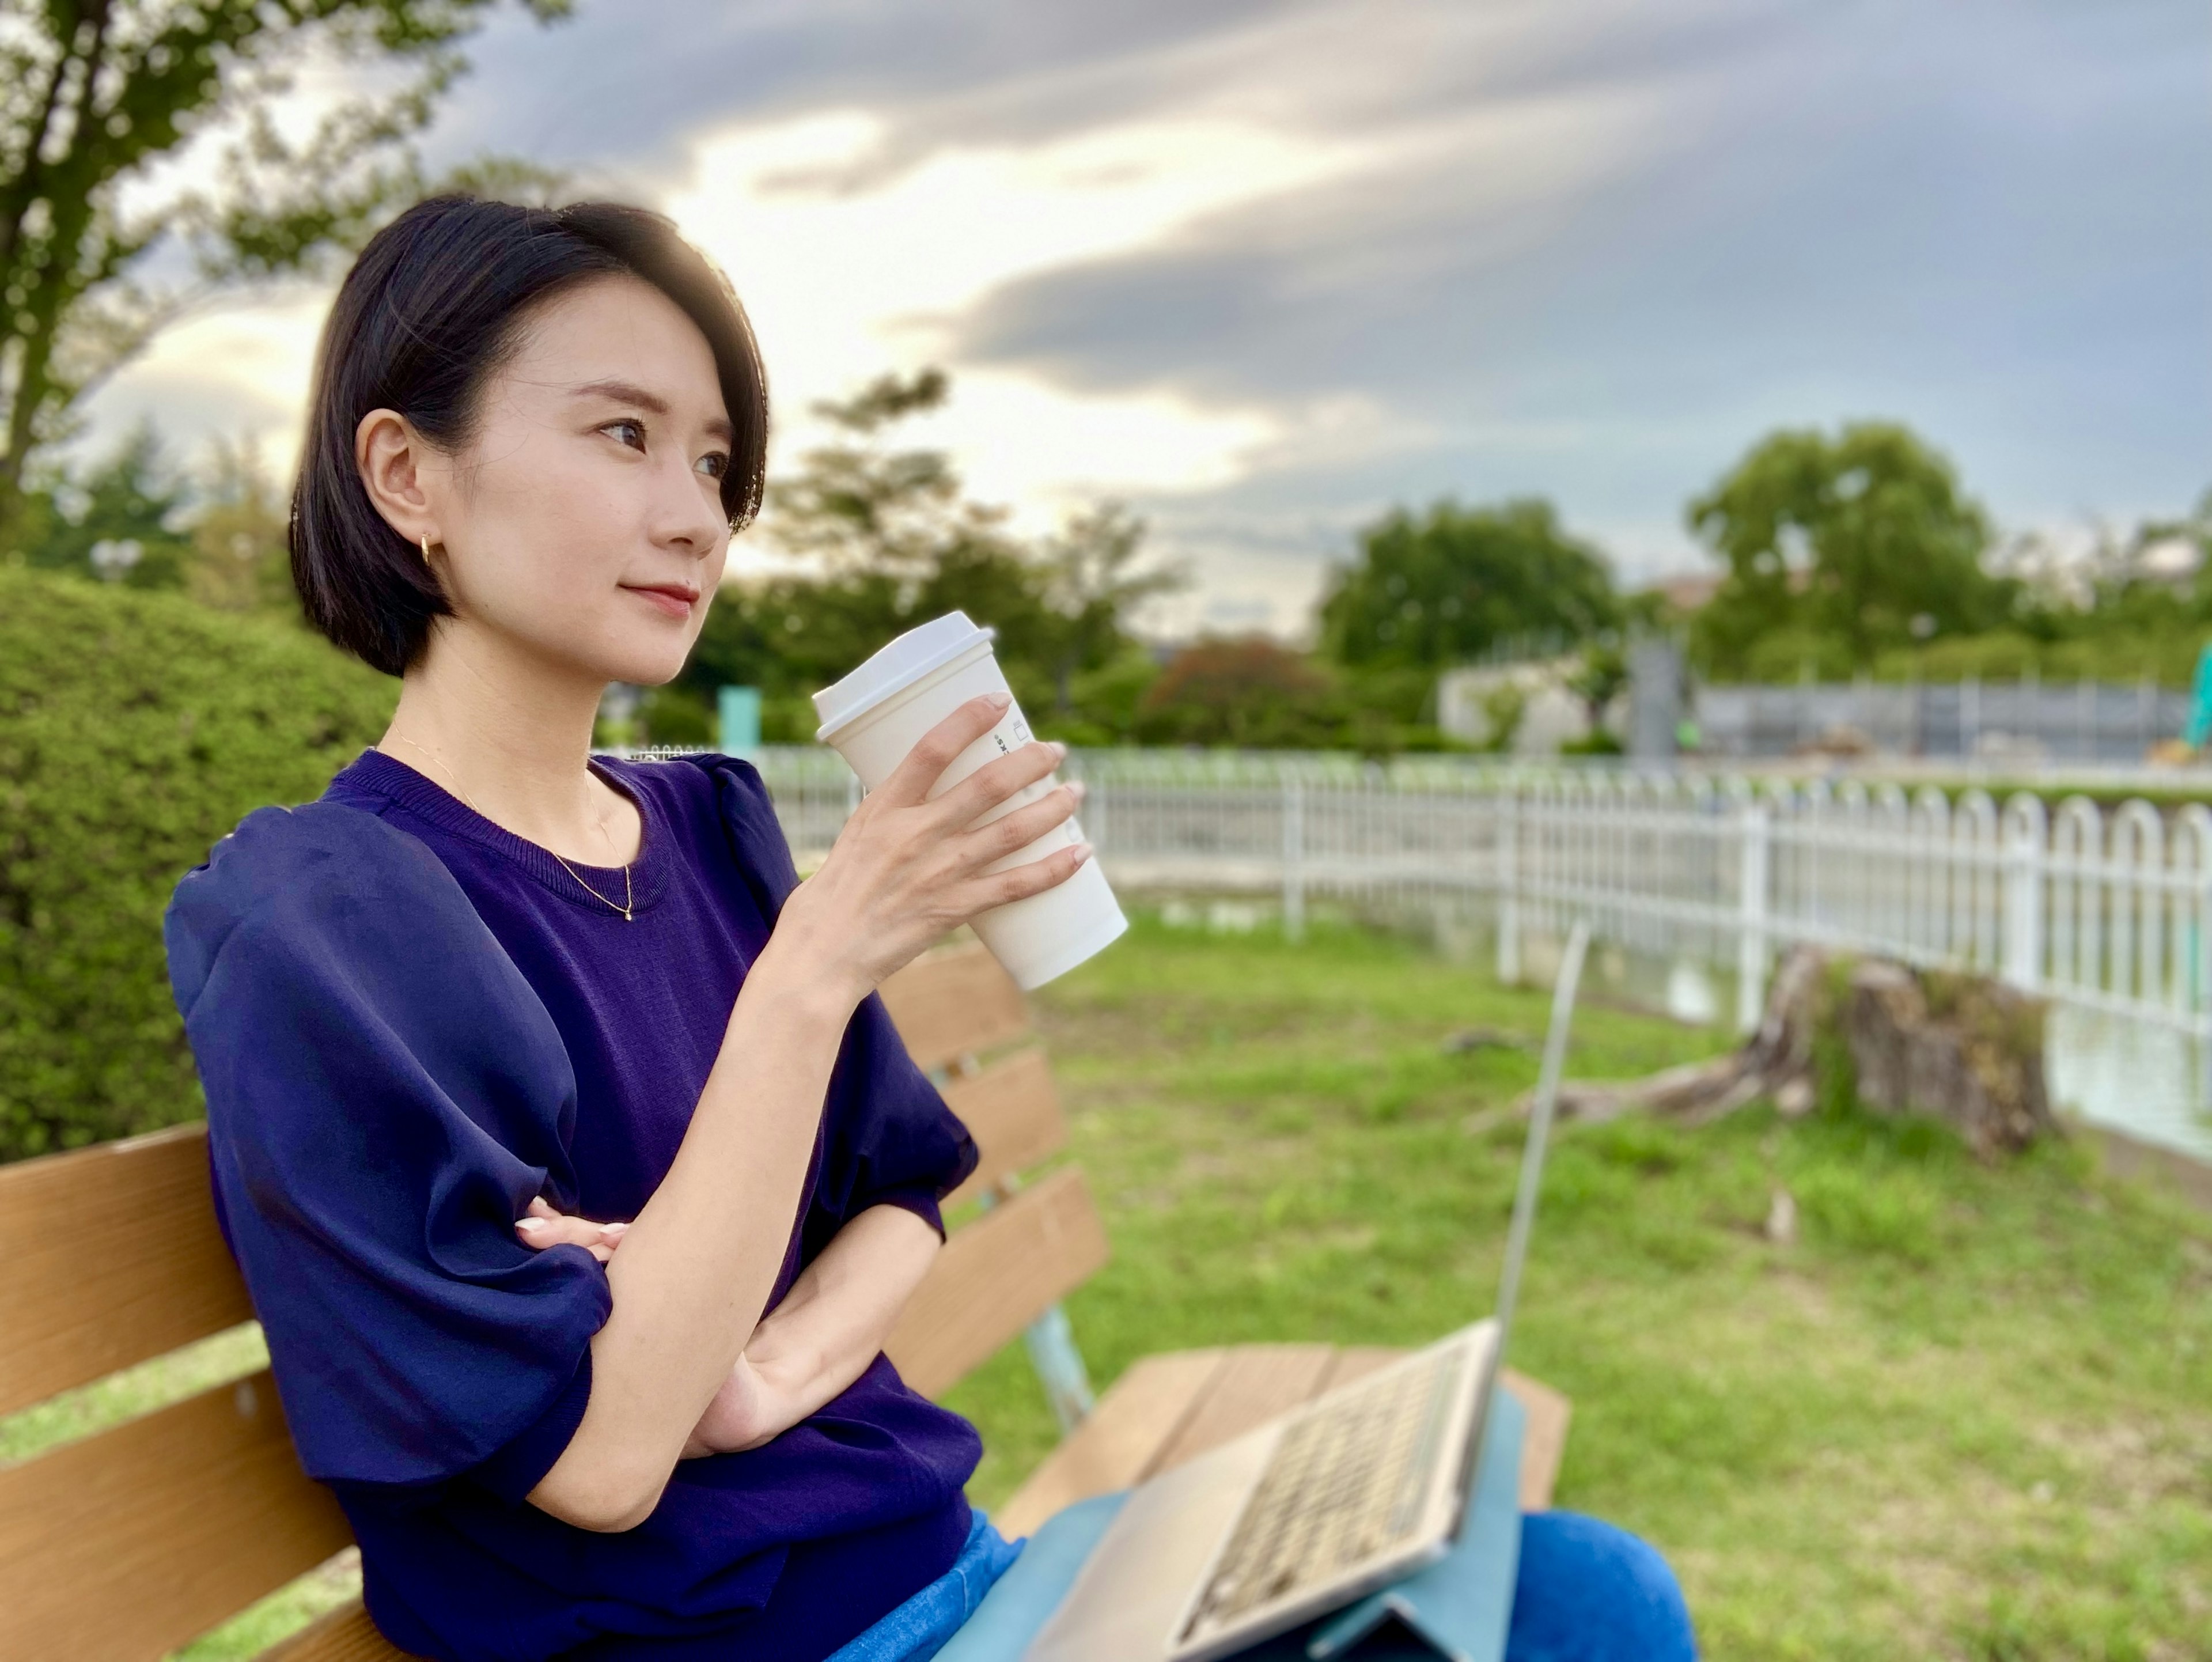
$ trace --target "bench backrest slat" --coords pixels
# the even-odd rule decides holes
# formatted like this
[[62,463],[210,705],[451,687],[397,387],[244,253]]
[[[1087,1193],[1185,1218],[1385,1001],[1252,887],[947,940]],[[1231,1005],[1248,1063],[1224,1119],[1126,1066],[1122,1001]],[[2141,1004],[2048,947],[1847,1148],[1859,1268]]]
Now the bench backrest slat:
[[210,1196],[204,1128],[197,1123],[116,1143],[0,1167],[0,1415],[14,1410],[253,1318],[244,1285],[221,1239]]
[[945,1200],[948,1206],[958,1204],[1049,1157],[1066,1145],[1067,1129],[1045,1051],[1034,1046],[994,1062],[974,1075],[951,1080],[942,1090],[948,1105],[968,1127],[980,1149],[977,1170]]
[[1060,1169],[952,1233],[884,1348],[903,1378],[924,1395],[937,1397],[1008,1342],[1046,1310],[1106,1263],[1109,1248],[1102,1221],[1079,1171]]
[[100,1434],[0,1470],[0,1657],[83,1659],[91,1662],[150,1662],[351,1544],[351,1533],[333,1497],[301,1474],[266,1372],[218,1387]]
[[[64,1656],[108,1662],[149,1662],[341,1550],[352,1538],[332,1497],[301,1472],[265,1372],[0,1470],[0,1658]],[[194,1123],[130,1141],[0,1167],[0,1402],[3,1414],[252,1319],[244,1285],[220,1237],[208,1185],[205,1126]],[[1069,1168],[1000,1201],[952,1235],[886,1347],[907,1379],[925,1394],[941,1394],[1105,1263],[1105,1233],[1080,1172]],[[973,944],[927,954],[885,984],[884,995],[908,1047],[925,1069],[961,1068],[945,1093],[977,1137],[982,1164],[954,1200],[984,1192],[1065,1146],[1067,1130],[1043,1050],[1033,1047],[972,1063],[1031,1034],[1025,1001],[987,951]],[[296,1662],[352,1662],[394,1657],[353,1607],[295,1641]]]
[[1031,1030],[1029,1012],[1018,989],[980,941],[933,951],[915,960],[882,983],[881,994],[915,1062],[926,1070],[942,1068],[969,1056],[979,1056],[1024,1037]]

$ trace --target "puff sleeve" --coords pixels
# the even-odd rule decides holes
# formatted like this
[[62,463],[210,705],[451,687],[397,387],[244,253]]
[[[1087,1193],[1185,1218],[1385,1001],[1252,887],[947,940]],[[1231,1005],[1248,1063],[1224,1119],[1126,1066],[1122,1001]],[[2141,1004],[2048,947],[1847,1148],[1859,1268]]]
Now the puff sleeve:
[[604,1271],[583,1248],[527,1249],[512,1227],[535,1195],[572,1210],[577,1189],[568,1152],[577,1099],[574,1072],[553,1020],[435,855],[417,839],[358,808],[323,802],[255,811],[179,884],[163,921],[171,983],[207,1097],[210,1154],[219,1216],[265,1330],[286,1417],[307,1471],[324,1481],[420,1485],[471,1472],[510,1498],[526,1493],[565,1448],[589,1393],[589,1343],[611,1307]]

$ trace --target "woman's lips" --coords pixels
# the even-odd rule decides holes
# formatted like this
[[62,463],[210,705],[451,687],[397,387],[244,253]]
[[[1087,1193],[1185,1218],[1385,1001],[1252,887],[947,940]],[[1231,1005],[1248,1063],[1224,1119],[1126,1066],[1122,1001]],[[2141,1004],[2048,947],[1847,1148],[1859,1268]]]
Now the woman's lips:
[[631,593],[638,594],[654,605],[669,616],[680,618],[688,617],[696,597],[677,589],[626,586]]

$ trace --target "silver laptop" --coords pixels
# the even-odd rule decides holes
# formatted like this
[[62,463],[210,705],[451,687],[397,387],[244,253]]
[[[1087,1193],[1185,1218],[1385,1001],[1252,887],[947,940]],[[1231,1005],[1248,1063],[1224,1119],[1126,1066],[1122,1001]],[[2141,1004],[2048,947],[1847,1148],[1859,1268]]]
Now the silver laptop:
[[1098,1543],[1059,1609],[1024,1653],[1026,1662],[1210,1662],[1334,1610],[1445,1556],[1465,1519],[1491,1395],[1506,1343],[1529,1237],[1588,932],[1577,922],[1560,964],[1494,1315],[1318,1398],[1136,1488]]

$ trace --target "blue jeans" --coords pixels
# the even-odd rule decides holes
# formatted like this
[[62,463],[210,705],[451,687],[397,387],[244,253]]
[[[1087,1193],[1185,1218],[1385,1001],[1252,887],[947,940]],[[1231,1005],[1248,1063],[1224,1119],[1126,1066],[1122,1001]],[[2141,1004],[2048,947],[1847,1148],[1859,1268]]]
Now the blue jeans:
[[[1525,1516],[1505,1662],[1693,1662],[1697,1652],[1688,1614],[1675,1578],[1655,1549],[1632,1535],[1582,1514],[1554,1511]],[[829,1662],[927,1662],[957,1633],[1022,1549],[1005,1542],[979,1512],[967,1544],[952,1569],[829,1659]],[[1382,1657],[1378,1647],[1353,1653]]]

